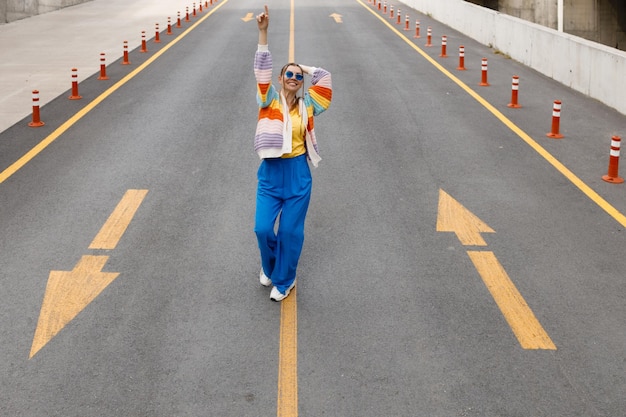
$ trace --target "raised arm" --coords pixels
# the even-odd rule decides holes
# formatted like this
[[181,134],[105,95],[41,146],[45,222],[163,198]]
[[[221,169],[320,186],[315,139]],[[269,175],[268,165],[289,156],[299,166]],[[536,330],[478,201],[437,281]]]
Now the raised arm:
[[256,18],[259,31],[259,36],[258,45],[267,45],[267,32],[269,24],[269,12],[268,7],[269,6],[265,5],[265,12],[258,15]]

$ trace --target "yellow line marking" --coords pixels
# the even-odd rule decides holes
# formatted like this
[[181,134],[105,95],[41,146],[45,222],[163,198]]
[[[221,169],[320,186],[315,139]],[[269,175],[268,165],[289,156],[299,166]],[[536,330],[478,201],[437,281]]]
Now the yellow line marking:
[[289,62],[295,62],[295,13],[294,0],[291,0],[290,8],[291,6],[290,15],[290,26],[289,47]]
[[114,249],[130,223],[134,215],[148,192],[148,190],[128,190],[90,245],[88,249]]
[[[277,413],[277,417],[298,417],[298,411],[297,357],[297,289],[295,286],[288,297],[281,301],[280,339],[279,346],[279,367],[278,380]],[[295,35],[294,0],[291,0],[290,25],[289,50],[289,62],[295,62]]]
[[0,184],[10,177],[34,158],[76,123],[114,92],[132,79],[193,30],[202,22],[230,0],[223,0],[223,2],[217,6],[211,11],[157,52],[151,57],[138,67],[104,92],[70,118],[39,143],[10,166],[0,173]]
[[411,41],[404,35],[377,13],[360,0],[355,0],[358,2],[392,30],[398,36],[440,71],[458,85],[490,112],[512,131],[516,134],[588,197],[613,218],[624,227],[626,227],[626,216],[614,207],[584,182],[521,129],[477,93],[456,77]]
[[278,417],[298,417],[298,411],[297,354],[297,310],[296,287],[294,287],[288,297],[281,301],[280,347],[279,362],[277,414]]
[[493,253],[486,251],[467,251],[468,254],[500,309],[523,349],[535,349],[556,350],[556,347],[531,310]]
[[113,273],[101,272],[109,257],[84,255],[72,271],[51,271],[49,277],[30,353],[29,360],[104,290],[110,283],[118,277],[120,273]]

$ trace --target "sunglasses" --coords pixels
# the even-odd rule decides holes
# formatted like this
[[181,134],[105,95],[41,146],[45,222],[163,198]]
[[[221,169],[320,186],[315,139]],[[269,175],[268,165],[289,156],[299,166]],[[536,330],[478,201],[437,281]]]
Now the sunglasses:
[[289,79],[294,78],[298,81],[302,81],[303,79],[303,74],[299,73],[295,73],[291,71],[286,71],[284,74],[285,77]]

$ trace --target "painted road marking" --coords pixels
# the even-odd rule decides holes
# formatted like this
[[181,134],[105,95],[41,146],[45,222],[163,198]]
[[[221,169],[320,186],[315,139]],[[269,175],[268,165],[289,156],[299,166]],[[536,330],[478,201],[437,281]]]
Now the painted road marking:
[[[49,277],[29,357],[30,359],[57,334],[103,291],[114,280],[119,276],[118,272],[113,273],[101,272],[109,256],[100,256],[84,255],[72,271],[51,271]],[[114,249],[127,228],[148,190],[128,190],[92,243],[89,249]]]
[[29,357],[30,359],[74,318],[110,284],[120,274],[101,272],[109,256],[94,256],[84,255],[72,271],[51,271],[49,277],[42,306]]
[[[297,371],[297,289],[295,286],[289,296],[281,301],[280,337],[279,350],[278,390],[277,399],[277,417],[298,417],[298,394]],[[290,20],[288,62],[295,62],[295,13],[294,0],[290,1]]]
[[[556,350],[556,347],[531,310],[493,253],[489,251],[467,251],[469,256],[497,304],[523,349],[537,349]],[[437,224],[436,231],[441,232],[454,232],[464,246],[487,246],[480,233],[496,233],[493,229],[459,203],[444,191],[440,189],[439,198]]]
[[493,253],[489,251],[467,251],[469,256],[478,271],[520,344],[525,349],[535,349],[556,350],[556,347],[531,310]]
[[116,207],[105,224],[89,246],[89,249],[114,249],[125,231],[149,190],[128,190]]
[[334,13],[329,16],[335,20],[335,23],[342,23],[342,15],[335,13]]
[[281,301],[281,313],[279,355],[278,393],[277,406],[277,417],[294,417],[298,415],[297,349],[297,286],[291,290],[290,296]]
[[602,209],[610,216],[623,226],[626,227],[626,216],[614,207],[584,182],[521,129],[486,100],[441,65],[410,40],[382,17],[360,0],[355,0],[359,3],[382,22],[399,37],[440,71],[458,85],[490,112],[532,148],[559,172],[571,182],[590,199]]
[[436,230],[439,232],[454,232],[463,245],[478,246],[485,246],[487,245],[480,233],[495,233],[495,231],[457,201],[444,191],[440,189],[438,208],[438,214]]

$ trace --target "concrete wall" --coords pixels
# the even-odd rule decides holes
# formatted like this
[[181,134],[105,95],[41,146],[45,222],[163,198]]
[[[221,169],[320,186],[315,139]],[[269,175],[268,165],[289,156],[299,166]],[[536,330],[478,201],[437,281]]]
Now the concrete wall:
[[565,33],[561,33],[553,29],[511,16],[461,0],[402,0],[405,4],[425,14],[429,14],[435,19],[486,45],[490,45],[514,59],[554,79],[571,88],[598,100],[626,115],[626,84],[623,79],[626,72],[626,52]]
[[9,23],[13,21],[29,17],[35,15],[50,12],[65,7],[76,5],[91,0],[0,0],[0,24]]
[[557,12],[557,0],[499,0],[498,11],[507,14],[545,26],[553,28],[557,28],[557,23],[558,19]]

